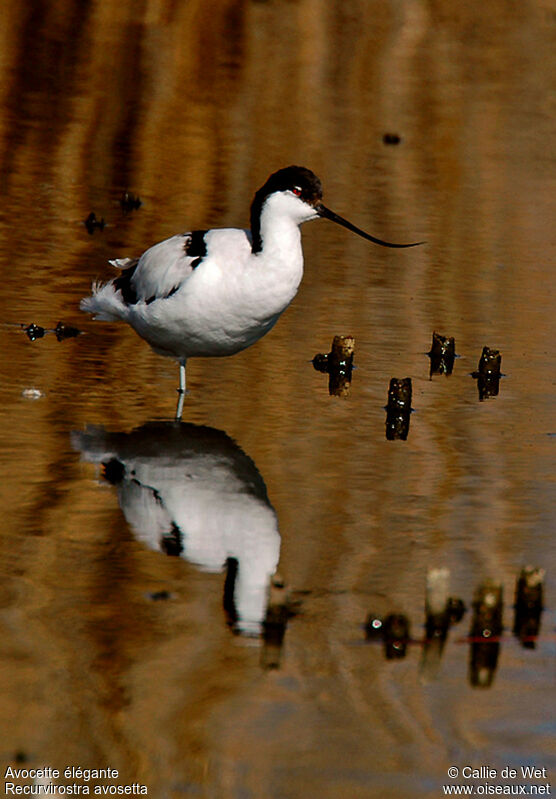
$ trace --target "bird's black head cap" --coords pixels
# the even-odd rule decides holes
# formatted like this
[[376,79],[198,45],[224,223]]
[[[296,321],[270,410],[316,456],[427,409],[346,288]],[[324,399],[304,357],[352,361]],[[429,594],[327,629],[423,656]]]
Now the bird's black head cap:
[[312,205],[317,205],[322,200],[322,186],[318,177],[309,169],[299,166],[291,166],[281,169],[272,174],[261,188],[255,194],[251,207],[251,228],[253,239],[252,252],[259,252],[262,248],[262,243],[260,235],[260,217],[263,205],[267,197],[276,192],[291,190],[305,202]]

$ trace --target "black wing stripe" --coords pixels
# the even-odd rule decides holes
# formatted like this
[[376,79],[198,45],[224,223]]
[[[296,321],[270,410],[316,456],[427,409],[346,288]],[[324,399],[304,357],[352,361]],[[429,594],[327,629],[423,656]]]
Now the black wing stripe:
[[[136,289],[132,281],[139,259],[136,259],[131,265],[123,270],[120,276],[116,278],[113,282],[115,290],[121,291],[123,301],[130,306],[136,304],[139,300]],[[207,248],[205,237],[207,230],[195,230],[188,234],[184,246],[184,250],[186,255],[194,259],[190,264],[190,268],[194,269],[199,265],[207,253]],[[163,295],[153,295],[145,300],[146,304],[150,304],[158,299],[166,299],[174,294],[181,286],[176,284],[170,291]]]
[[188,256],[194,258],[190,265],[194,269],[199,265],[207,253],[207,247],[205,237],[207,230],[195,230],[190,233],[187,238],[184,249]]
[[152,303],[154,301],[160,299],[166,299],[170,297],[177,292],[181,284],[180,285],[174,286],[167,294],[159,296],[154,295],[150,297],[145,301],[147,305]]
[[132,278],[136,270],[139,259],[136,259],[132,265],[124,269],[119,277],[115,278],[113,282],[115,290],[121,290],[122,298],[126,304],[131,305],[136,304],[138,300],[137,294],[134,286],[132,283]]

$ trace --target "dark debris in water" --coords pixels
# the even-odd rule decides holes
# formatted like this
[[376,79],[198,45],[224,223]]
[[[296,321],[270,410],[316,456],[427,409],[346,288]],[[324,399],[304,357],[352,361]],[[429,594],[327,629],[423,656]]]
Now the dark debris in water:
[[64,324],[63,322],[59,321],[56,326],[52,331],[55,335],[58,341],[62,341],[68,338],[72,338],[76,337],[81,334],[82,331],[72,326]]
[[401,137],[399,134],[392,132],[386,132],[383,136],[383,143],[387,145],[398,145],[401,141]]
[[48,328],[32,323],[26,325],[22,323],[20,326],[32,342],[51,333],[55,335],[58,341],[62,341],[69,338],[73,338],[81,335],[83,331],[59,321],[54,328]]
[[87,217],[84,222],[84,224],[89,234],[93,234],[96,229],[103,230],[106,224],[104,218],[97,219],[95,212],[91,212]]
[[152,601],[165,601],[169,600],[173,598],[173,594],[169,591],[164,589],[162,590],[155,591],[147,593],[147,597]]
[[32,342],[39,338],[43,338],[46,332],[45,328],[41,326],[36,325],[34,322],[26,326],[22,326],[28,337]]
[[141,199],[137,196],[125,190],[122,194],[120,201],[120,205],[124,214],[130,213],[134,210],[137,210],[141,207],[142,203]]

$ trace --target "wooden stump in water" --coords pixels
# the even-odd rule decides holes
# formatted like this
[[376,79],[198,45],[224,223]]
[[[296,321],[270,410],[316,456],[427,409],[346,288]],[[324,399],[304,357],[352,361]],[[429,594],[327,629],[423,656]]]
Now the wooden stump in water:
[[409,427],[411,410],[412,388],[411,378],[408,377],[403,379],[392,378],[389,383],[386,425],[386,436],[387,440],[392,440],[399,439],[406,440],[409,431]]
[[501,375],[501,353],[497,350],[484,346],[478,365],[478,370],[471,374],[478,382],[479,401],[497,396],[499,392],[499,383]]
[[451,375],[453,370],[454,362],[456,356],[455,351],[455,341],[454,337],[446,337],[433,331],[432,345],[430,350],[427,354],[430,359],[430,378],[434,374],[443,374],[447,376]]
[[327,354],[316,354],[312,361],[314,368],[318,371],[329,374],[329,395],[334,396],[344,396],[348,394],[351,383],[355,340],[353,336],[337,336],[333,338],[331,351]]

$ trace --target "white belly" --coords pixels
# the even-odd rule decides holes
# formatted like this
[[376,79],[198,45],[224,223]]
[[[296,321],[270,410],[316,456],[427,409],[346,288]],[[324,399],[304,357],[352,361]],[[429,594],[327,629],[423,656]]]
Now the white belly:
[[136,331],[160,354],[180,359],[192,357],[217,357],[235,354],[253,344],[270,330],[295,296],[302,276],[302,256],[300,251],[299,257],[282,265],[274,263],[269,266],[262,257],[250,255],[248,265],[228,264],[222,267],[209,258],[196,269],[178,292],[167,298],[155,301],[150,304],[140,303],[130,308],[129,321]]

